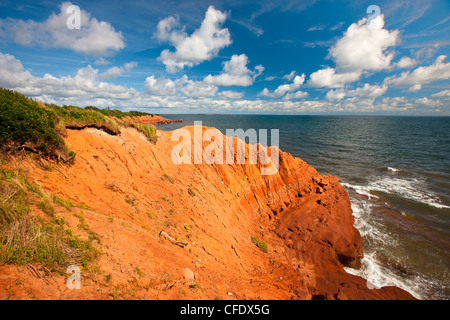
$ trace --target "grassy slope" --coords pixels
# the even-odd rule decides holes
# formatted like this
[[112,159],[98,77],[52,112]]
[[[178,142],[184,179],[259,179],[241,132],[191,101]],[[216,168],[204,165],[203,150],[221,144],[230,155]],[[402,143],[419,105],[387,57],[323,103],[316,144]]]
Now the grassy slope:
[[80,264],[85,267],[100,254],[99,249],[93,244],[92,239],[82,240],[69,229],[63,217],[56,217],[55,212],[55,207],[68,211],[75,207],[72,203],[49,193],[29,181],[22,171],[8,169],[1,165],[0,172],[0,265],[7,263],[21,265],[38,263],[53,271],[63,272],[64,267],[70,264]]
[[59,270],[70,262],[85,266],[98,255],[98,251],[91,241],[96,239],[95,233],[89,232],[89,240],[82,240],[69,229],[63,218],[55,217],[55,207],[69,211],[76,205],[49,193],[29,182],[25,173],[5,167],[6,160],[2,159],[6,154],[23,149],[51,158],[72,158],[76,155],[67,148],[63,139],[66,128],[79,129],[87,127],[95,127],[111,134],[119,134],[122,127],[132,127],[141,132],[152,142],[156,142],[156,127],[136,124],[122,121],[124,117],[136,117],[150,114],[135,111],[127,112],[91,107],[81,108],[74,106],[59,106],[35,101],[18,92],[0,88],[0,255],[0,265],[5,263],[18,264],[40,263],[51,270]]
[[110,134],[120,134],[120,127],[131,126],[144,134],[152,142],[156,142],[156,128],[152,126],[147,126],[131,123],[126,123],[120,120],[124,117],[136,117],[150,114],[136,111],[124,112],[118,110],[100,109],[91,106],[84,108],[73,106],[58,106],[54,104],[47,104],[35,101],[18,92],[0,88],[0,145],[4,151],[10,151],[25,146],[30,150],[47,156],[64,158],[73,156],[66,146],[62,137],[66,128],[75,129],[81,129],[87,127],[94,127],[101,129]]

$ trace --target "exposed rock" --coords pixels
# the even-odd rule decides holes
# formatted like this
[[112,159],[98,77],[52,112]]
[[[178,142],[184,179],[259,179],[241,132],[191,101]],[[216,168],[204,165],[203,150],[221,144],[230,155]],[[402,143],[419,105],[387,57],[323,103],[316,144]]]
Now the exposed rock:
[[183,269],[183,275],[186,280],[193,281],[195,279],[195,275],[193,271],[187,267]]
[[[17,162],[31,173],[29,178],[50,192],[78,204],[86,204],[90,209],[84,211],[86,222],[102,239],[101,245],[105,253],[98,262],[98,268],[114,280],[110,290],[122,286],[124,294],[131,291],[130,272],[121,273],[122,266],[133,271],[137,265],[142,272],[142,283],[158,280],[145,294],[150,299],[214,299],[229,292],[239,293],[239,297],[256,297],[260,299],[413,299],[410,294],[398,288],[369,289],[365,279],[345,273],[343,266],[357,267],[363,254],[361,236],[355,228],[348,196],[336,177],[322,175],[302,160],[280,151],[279,171],[275,174],[264,176],[261,172],[262,164],[192,164],[174,165],[170,154],[179,141],[171,141],[171,132],[161,132],[157,143],[153,144],[141,138],[136,130],[123,128],[118,136],[109,136],[94,130],[67,130],[66,144],[78,155],[71,166],[57,165],[57,170],[43,171],[31,160],[23,159]],[[89,289],[96,286],[83,286],[82,292],[57,291],[51,298],[66,299],[78,298],[95,299],[100,297],[96,290]],[[188,272],[189,277],[195,278],[202,290],[188,290],[176,277],[180,269],[186,278],[186,266],[194,262],[196,274]],[[189,239],[190,246],[184,248],[167,244],[166,240],[158,236],[162,225],[174,239]],[[264,254],[250,240],[252,236],[267,244],[269,252]],[[173,177],[174,183],[168,183],[160,178],[164,173]],[[9,284],[14,282],[14,271],[8,270],[12,281],[1,280]],[[74,212],[61,213],[70,222]],[[195,188],[195,196],[188,195],[188,188]],[[141,249],[148,253],[144,259],[140,254]],[[193,127],[185,127],[191,133],[193,142]],[[187,296],[180,297],[180,292],[185,292]],[[75,217],[74,228],[79,223]]]

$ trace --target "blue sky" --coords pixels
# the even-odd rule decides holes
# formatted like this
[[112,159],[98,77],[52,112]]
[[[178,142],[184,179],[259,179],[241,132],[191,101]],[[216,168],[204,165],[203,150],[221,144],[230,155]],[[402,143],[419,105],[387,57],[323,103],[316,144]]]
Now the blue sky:
[[[91,105],[129,110],[134,109],[159,113],[353,114],[432,115],[450,115],[450,60],[448,56],[450,41],[450,3],[444,0],[354,1],[322,1],[316,0],[294,1],[129,1],[4,1],[0,2],[0,87],[15,89],[39,100],[58,104]],[[80,29],[68,29],[67,22],[74,23],[70,5],[76,5],[80,10]],[[370,5],[376,5],[381,11],[366,12]]]

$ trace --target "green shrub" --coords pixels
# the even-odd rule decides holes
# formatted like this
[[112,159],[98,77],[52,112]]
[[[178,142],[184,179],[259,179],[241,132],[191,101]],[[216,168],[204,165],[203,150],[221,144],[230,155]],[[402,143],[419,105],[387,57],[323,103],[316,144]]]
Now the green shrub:
[[162,174],[164,175],[160,178],[163,180],[166,180],[173,184],[174,182],[174,178],[170,175],[166,174]]
[[251,236],[251,241],[259,248],[264,252],[266,253],[268,252],[268,248],[267,243],[266,245],[263,241],[256,239],[258,238],[252,237]]
[[16,91],[0,88],[0,146],[12,149],[23,146],[28,150],[53,157],[66,156],[73,158],[76,154],[67,148],[61,136],[66,128],[77,129],[82,129],[86,127],[95,127],[111,134],[120,134],[120,125],[126,126],[131,125],[141,132],[152,142],[156,142],[156,127],[150,125],[130,124],[119,120],[125,117],[132,118],[152,114],[136,111],[123,112],[119,110],[101,109],[91,106],[84,108],[68,105],[60,106],[53,104],[48,104],[35,101]]
[[0,89],[0,145],[5,144],[12,141],[20,145],[26,142],[30,142],[39,150],[44,154],[50,154],[55,150],[62,149],[64,145],[63,140],[58,135],[55,130],[55,125],[58,120],[57,116],[51,111],[40,106],[39,103],[26,97],[22,94],[11,90]]
[[131,123],[129,123],[124,125],[132,127],[134,128],[145,135],[150,142],[156,142],[157,138],[156,131],[156,127],[152,125],[146,125]]

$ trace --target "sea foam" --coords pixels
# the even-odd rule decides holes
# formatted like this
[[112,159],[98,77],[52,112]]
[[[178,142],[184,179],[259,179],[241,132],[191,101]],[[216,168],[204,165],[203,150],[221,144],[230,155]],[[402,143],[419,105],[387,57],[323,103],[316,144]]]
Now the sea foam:
[[342,183],[343,186],[354,190],[359,194],[368,196],[370,198],[374,197],[379,198],[372,192],[382,192],[390,194],[394,194],[403,198],[409,200],[428,205],[439,209],[446,208],[450,208],[450,206],[443,204],[440,198],[435,194],[428,190],[425,181],[415,178],[403,178],[395,176],[383,176],[369,182],[367,185],[355,185],[347,183]]
[[[361,268],[357,270],[352,268],[344,268],[347,273],[359,276],[367,280],[367,285],[369,289],[379,288],[385,286],[396,286],[405,290],[412,294],[416,298],[421,299],[425,284],[419,279],[412,280],[400,277],[393,272],[388,268],[382,265],[377,256],[377,251],[371,248],[364,248],[364,257],[361,261]],[[384,244],[389,243],[395,246],[396,239],[388,233],[384,232],[381,224],[372,213],[372,206],[369,201],[362,199],[358,199],[350,197],[353,214],[355,218],[355,226],[358,230],[365,241],[369,241],[375,244]]]

